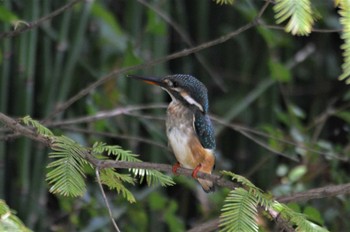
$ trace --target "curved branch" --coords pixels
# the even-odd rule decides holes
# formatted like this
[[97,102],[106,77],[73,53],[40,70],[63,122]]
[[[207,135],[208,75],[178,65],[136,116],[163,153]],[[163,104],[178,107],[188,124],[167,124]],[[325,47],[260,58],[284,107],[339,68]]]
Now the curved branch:
[[[85,149],[82,156],[93,165],[96,169],[111,168],[128,169],[132,168],[149,169],[172,173],[172,165],[146,162],[129,162],[125,161],[103,160],[99,160],[89,153],[88,149]],[[336,185],[309,190],[305,192],[294,194],[290,196],[277,198],[278,202],[303,201],[329,197],[342,194],[350,194],[350,183],[346,184]],[[4,125],[17,134],[24,136],[36,141],[44,144],[45,146],[52,147],[54,143],[48,138],[36,133],[29,128],[22,125],[17,121],[0,112],[0,120]],[[210,174],[198,172],[197,176],[202,179],[206,179],[214,182],[216,186],[225,187],[230,189],[234,189],[242,186],[239,184],[223,178],[219,175],[215,174]],[[182,168],[178,168],[177,173],[191,178],[193,170]],[[280,224],[278,220],[279,218],[277,213],[277,217],[272,217]],[[216,225],[217,221],[212,224]],[[284,221],[281,219],[283,224]]]
[[[284,203],[293,201],[294,202],[307,201],[313,199],[317,199],[331,197],[338,195],[350,194],[350,182],[345,184],[333,185],[308,190],[304,192],[296,193],[289,196],[278,197],[277,200]],[[132,162],[108,160],[100,160],[91,155],[89,152],[84,152],[84,158],[86,159],[97,168],[101,169],[114,167],[112,168],[128,169],[133,168],[148,169],[152,169],[169,173],[172,173],[172,165],[146,162]],[[0,121],[7,127],[15,133],[41,143],[48,147],[51,147],[52,143],[49,139],[34,132],[30,129],[22,125],[15,120],[0,112]],[[221,175],[198,172],[198,177],[212,181],[218,186],[233,189],[241,186],[239,184],[223,178]],[[192,176],[192,170],[180,167],[176,170],[178,174],[190,177]]]
[[31,22],[27,22],[21,27],[12,31],[4,32],[0,34],[0,39],[6,38],[10,38],[18,35],[22,33],[37,27],[45,21],[49,20],[62,13],[72,7],[76,4],[84,0],[73,0],[65,5],[47,15],[43,17]]

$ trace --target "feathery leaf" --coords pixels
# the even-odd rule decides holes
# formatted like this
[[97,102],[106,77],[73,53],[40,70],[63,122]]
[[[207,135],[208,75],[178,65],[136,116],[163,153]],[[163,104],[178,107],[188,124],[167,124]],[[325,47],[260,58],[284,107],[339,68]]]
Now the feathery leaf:
[[139,176],[140,178],[140,183],[142,183],[145,177],[148,186],[159,184],[164,187],[168,186],[172,186],[176,184],[175,183],[171,177],[160,172],[156,170],[142,169],[138,169],[134,168],[136,169],[132,169],[132,173],[133,172],[135,176]]
[[47,174],[46,180],[51,184],[50,192],[55,193],[61,194],[65,196],[79,196],[83,195],[86,189],[84,179],[85,175],[84,173],[83,166],[88,163],[83,159],[81,155],[86,148],[83,147],[71,139],[64,136],[54,137],[53,142],[52,148],[54,151],[49,154],[49,158],[55,158],[56,160],[48,164],[47,168],[51,169]]
[[[98,142],[93,145],[93,149],[92,150],[93,154],[107,152],[108,155],[115,155],[117,160],[132,162],[143,162],[139,159],[135,157],[137,157],[137,155],[131,153],[130,151],[124,150],[119,146],[114,145],[114,146],[107,145],[104,143]],[[175,184],[171,177],[160,172],[155,170],[150,170],[133,168],[131,171],[132,171],[135,176],[139,176],[140,178],[140,182],[142,183],[145,177],[148,185],[159,184],[164,187],[165,186],[171,186]]]
[[310,0],[276,0],[276,4],[273,8],[276,14],[275,15],[276,23],[279,24],[289,19],[287,25],[285,26],[285,30],[292,33],[294,35],[308,35],[311,31],[314,21]]
[[273,209],[280,213],[280,215],[284,220],[289,221],[296,226],[296,231],[321,232],[328,232],[328,230],[314,223],[307,220],[305,215],[294,211],[286,205],[280,203],[276,201],[275,200],[272,206]]
[[0,200],[0,231],[15,231],[26,232],[30,232],[31,230],[26,227],[25,226],[23,223],[8,206],[3,200]]
[[258,203],[255,197],[249,192],[242,188],[236,188],[230,192],[225,201],[220,218],[220,231],[225,232],[243,231],[248,232],[252,231],[256,232],[258,231],[258,227],[256,219],[257,215],[257,209]]
[[350,85],[350,1],[346,0],[340,0],[338,4],[339,8],[340,8],[339,13],[341,18],[340,19],[340,23],[342,24],[343,28],[343,32],[341,37],[344,41],[345,42],[341,45],[341,49],[343,50],[344,63],[342,65],[342,67],[343,73],[339,76],[339,80],[343,80],[346,79],[346,83]]
[[217,3],[215,4],[225,5],[223,4],[233,5],[234,4],[234,0],[213,0]]
[[53,133],[47,128],[41,124],[36,120],[32,119],[30,116],[26,116],[21,119],[21,120],[25,125],[29,126],[33,126],[37,131],[40,135],[47,136],[53,136]]
[[135,198],[131,192],[123,185],[123,182],[134,184],[134,180],[130,175],[126,174],[122,174],[115,172],[113,168],[110,168],[106,169],[102,169],[100,172],[101,183],[106,185],[111,189],[115,189],[119,193],[117,194],[122,193],[123,197],[127,199],[130,203],[132,203],[136,202]]
[[258,204],[265,208],[266,209],[271,207],[272,202],[271,197],[267,194],[264,193],[261,189],[257,187],[250,181],[244,177],[228,171],[221,171],[222,174],[228,176],[229,176],[234,180],[240,183],[244,186],[248,187],[249,191],[250,194],[256,198]]

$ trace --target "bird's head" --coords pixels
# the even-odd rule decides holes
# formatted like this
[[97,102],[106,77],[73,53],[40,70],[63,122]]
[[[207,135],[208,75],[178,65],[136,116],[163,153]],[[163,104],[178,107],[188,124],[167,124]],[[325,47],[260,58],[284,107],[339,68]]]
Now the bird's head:
[[184,74],[175,74],[173,75],[168,75],[160,78],[156,77],[145,77],[141,76],[129,75],[128,76],[135,79],[141,80],[149,84],[157,85],[161,87],[168,92],[171,97],[173,101],[179,101],[184,104],[195,109],[197,109],[206,114],[208,110],[208,98],[207,89],[204,84],[194,77],[190,75]]

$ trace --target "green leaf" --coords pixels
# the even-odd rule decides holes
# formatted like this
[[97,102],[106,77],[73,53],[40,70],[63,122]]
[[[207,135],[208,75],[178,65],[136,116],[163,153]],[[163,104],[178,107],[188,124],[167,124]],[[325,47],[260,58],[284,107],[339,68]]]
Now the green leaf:
[[289,69],[281,63],[277,61],[270,60],[269,63],[269,67],[271,75],[272,78],[278,81],[283,82],[290,82],[292,78],[291,77],[291,73]]
[[276,3],[273,8],[275,12],[276,23],[280,24],[288,19],[288,22],[285,28],[286,32],[290,32],[294,35],[306,35],[310,34],[314,21],[312,9],[310,0],[276,0]]
[[344,111],[340,111],[342,112],[337,112],[335,115],[340,118],[347,122],[349,125],[350,123],[350,112]]
[[134,180],[130,175],[126,174],[121,174],[117,172],[113,169],[111,168],[107,168],[109,169],[103,169],[100,171],[100,175],[101,183],[106,185],[111,189],[116,189],[119,195],[121,193],[123,197],[127,199],[130,203],[132,203],[136,202],[136,200],[132,193],[123,185],[123,181],[130,184],[134,184]]
[[350,2],[345,0],[341,0],[343,1],[339,1],[339,5],[340,11],[339,9],[340,18],[340,22],[343,27],[343,32],[341,37],[344,41],[345,42],[341,45],[341,49],[343,50],[344,63],[342,65],[342,67],[343,73],[339,76],[339,80],[345,80],[346,78],[346,83],[350,85]]
[[223,171],[221,172],[224,176],[225,175],[232,177],[232,180],[234,180],[238,182],[247,187],[248,187],[249,191],[250,194],[256,199],[257,203],[258,204],[259,204],[266,209],[271,207],[272,201],[270,196],[266,194],[264,194],[262,190],[254,185],[254,184],[244,177],[233,173],[228,171]]
[[171,200],[169,206],[168,204],[164,213],[164,219],[169,228],[169,231],[172,232],[185,231],[184,224],[181,220],[177,217],[176,212],[178,208],[177,202],[173,200]]
[[258,190],[258,188],[250,181],[244,177],[228,171],[223,170],[225,171],[221,171],[222,176],[223,175],[229,176],[233,179],[232,180],[238,181],[236,182],[243,183],[241,184],[250,188],[254,188]]
[[294,225],[296,226],[296,231],[320,232],[326,232],[329,231],[325,228],[319,226],[314,223],[307,220],[305,215],[294,211],[284,204],[282,204],[276,201],[274,201],[273,206],[272,204],[273,209],[277,211],[284,220],[289,221]]
[[226,4],[233,5],[235,0],[213,0],[217,3],[215,4],[220,4],[221,5]]
[[106,152],[108,156],[114,155],[116,157],[116,161],[117,160],[132,162],[141,162],[140,160],[136,158],[139,155],[133,154],[132,155],[131,151],[125,150],[120,147],[121,146],[115,145],[108,145],[104,143],[100,142],[97,142],[93,144],[92,150],[92,154],[101,154],[105,152]]
[[165,208],[166,207],[167,199],[163,195],[158,192],[153,192],[149,195],[148,199],[149,207],[152,208],[150,209],[155,211],[157,210],[161,210]]
[[127,43],[128,41],[126,36],[114,15],[112,14],[110,10],[105,8],[101,3],[97,2],[95,2],[92,7],[92,15],[96,17],[102,23],[99,23],[99,28],[101,32],[101,38],[103,38],[103,41],[109,43],[113,45],[112,47],[114,47],[122,51],[126,50]]
[[3,200],[0,199],[0,231],[7,232],[17,231],[20,232],[30,232],[31,230],[26,227],[25,226],[22,222],[14,213]]
[[19,19],[18,18],[14,13],[10,11],[2,5],[0,5],[0,21],[2,21],[6,23],[11,23],[11,24],[15,22],[15,21]]
[[240,231],[251,232],[249,231],[258,232],[258,227],[256,218],[257,216],[257,209],[258,203],[255,197],[243,188],[237,188],[231,191],[227,197],[224,204],[220,218],[220,231],[224,232],[227,231]]
[[[137,157],[137,155],[131,153],[130,151],[124,150],[119,146],[115,145],[107,145],[104,143],[98,142],[93,145],[92,152],[94,154],[100,153],[107,152],[108,155],[112,155],[116,156],[116,160],[126,161],[131,162],[143,162],[139,159],[135,157]],[[133,168],[132,171],[133,172],[135,176],[139,176],[140,178],[140,182],[142,183],[145,178],[148,185],[149,186],[155,184],[159,184],[164,187],[167,186],[171,186],[175,184],[171,177],[160,172],[155,170],[150,170]]]
[[165,35],[167,26],[166,24],[160,17],[157,13],[152,10],[148,10],[147,13],[147,19],[146,31],[150,33],[152,33],[159,36]]
[[315,208],[310,206],[307,206],[304,210],[304,214],[307,215],[308,219],[309,219],[319,224],[323,225],[324,223],[324,222],[319,211]]
[[21,119],[21,120],[25,125],[29,126],[33,126],[37,131],[40,135],[47,136],[53,136],[53,133],[51,131],[36,120],[32,119],[30,116],[26,116]]
[[291,182],[295,182],[299,180],[304,176],[307,171],[307,169],[305,165],[300,165],[292,169],[288,176],[288,177]]
[[85,177],[84,170],[84,165],[88,163],[82,158],[84,149],[86,153],[86,148],[82,147],[77,143],[69,138],[64,136],[56,137],[53,140],[52,148],[54,152],[49,153],[50,158],[56,159],[56,160],[48,164],[47,168],[51,169],[47,174],[46,180],[51,184],[50,192],[60,194],[66,196],[82,196],[86,190],[84,178]]
[[146,177],[146,179],[147,185],[149,186],[159,184],[164,187],[168,186],[172,186],[176,184],[175,183],[171,177],[160,172],[156,170],[140,169],[132,169],[133,172],[135,176],[139,176],[140,178],[140,183],[142,183]]

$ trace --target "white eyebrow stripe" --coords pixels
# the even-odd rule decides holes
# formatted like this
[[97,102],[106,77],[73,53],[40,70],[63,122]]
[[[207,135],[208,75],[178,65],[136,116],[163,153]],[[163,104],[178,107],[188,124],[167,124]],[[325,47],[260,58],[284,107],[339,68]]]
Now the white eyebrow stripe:
[[203,107],[196,101],[185,92],[183,91],[181,91],[180,94],[190,105],[194,105],[198,107],[200,111],[201,110],[203,112],[204,112]]

